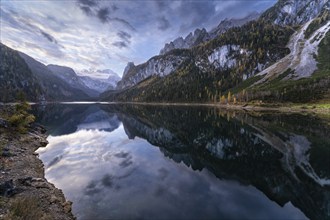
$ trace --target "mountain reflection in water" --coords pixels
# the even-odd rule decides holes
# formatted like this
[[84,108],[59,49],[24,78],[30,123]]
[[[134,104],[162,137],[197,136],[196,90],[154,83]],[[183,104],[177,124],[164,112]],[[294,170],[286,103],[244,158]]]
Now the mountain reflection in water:
[[216,108],[206,107],[191,107],[124,105],[58,105],[33,106],[38,122],[47,127],[49,132],[49,146],[38,150],[45,165],[47,179],[63,190],[67,198],[73,202],[73,212],[80,219],[141,219],[242,219],[330,219],[330,136],[330,126],[328,122],[315,117],[297,114],[227,112]]

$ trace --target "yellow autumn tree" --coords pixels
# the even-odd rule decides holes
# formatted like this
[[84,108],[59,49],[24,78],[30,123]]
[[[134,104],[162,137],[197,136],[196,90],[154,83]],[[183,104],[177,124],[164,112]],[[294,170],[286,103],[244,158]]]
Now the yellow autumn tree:
[[230,103],[231,101],[231,92],[229,90],[228,95],[227,102]]

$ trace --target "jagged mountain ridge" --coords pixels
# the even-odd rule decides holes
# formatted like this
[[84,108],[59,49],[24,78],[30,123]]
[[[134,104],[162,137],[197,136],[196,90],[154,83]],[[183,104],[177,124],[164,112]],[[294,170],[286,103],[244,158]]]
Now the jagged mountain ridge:
[[161,49],[160,54],[161,55],[163,55],[174,49],[185,49],[190,48],[199,44],[206,41],[210,40],[211,38],[209,34],[206,30],[205,28],[201,29],[196,29],[193,33],[191,32],[183,39],[184,38],[180,37],[169,43],[166,43],[163,49]]
[[[220,36],[220,40],[216,39],[197,47],[190,49],[175,49],[168,52],[167,54],[153,57],[145,63],[135,66],[134,63],[129,63],[125,70],[121,81],[118,82],[117,89],[124,89],[129,88],[150,77],[158,76],[160,77],[164,77],[177,72],[182,69],[186,69],[192,66],[198,71],[205,73],[209,72],[210,73],[225,71],[232,69],[236,69],[240,63],[239,59],[246,59],[253,53],[259,52],[254,50],[259,49],[252,46],[258,43],[255,38],[247,37],[250,45],[245,45],[244,38],[243,36],[240,41],[230,40],[237,30],[235,28],[229,32],[224,32],[224,39]],[[283,50],[278,52],[272,51],[274,46],[279,43],[280,39],[275,36],[269,36],[273,39],[273,45],[270,45],[269,48],[264,48],[267,53],[262,53],[262,57],[267,56],[269,60],[260,60],[260,63],[256,63],[255,66],[249,68],[240,78],[246,78],[253,75],[257,72],[262,70],[270,64],[280,58],[282,53],[287,53]],[[258,29],[257,24],[253,24],[246,27],[246,31],[250,29]],[[269,32],[273,31],[269,26],[265,32]],[[285,33],[290,30],[284,28],[282,32]],[[263,23],[259,25],[264,26],[267,26]],[[287,35],[282,37],[286,39]]]
[[260,17],[260,13],[256,12],[254,12],[242,18],[236,19],[235,18],[229,19],[224,19],[224,20],[220,22],[218,26],[209,31],[210,38],[213,39],[233,27],[239,27],[249,22],[257,19]]
[[160,54],[161,55],[163,55],[170,51],[174,49],[186,49],[191,48],[201,43],[211,40],[215,38],[224,32],[233,27],[238,27],[243,25],[250,21],[257,19],[260,15],[259,13],[255,12],[250,14],[249,15],[239,19],[225,19],[219,23],[219,25],[208,32],[207,32],[205,28],[199,29],[197,28],[194,32],[190,32],[185,38],[179,37],[175,39],[175,40],[165,44],[164,48],[161,49]]
[[[273,26],[261,21],[254,21],[244,26],[231,29],[212,41],[192,49],[179,49],[173,50],[164,55],[151,58],[148,62],[137,66],[132,66],[123,77],[118,84],[118,89],[125,89],[118,97],[122,101],[134,99],[148,101],[157,101],[158,99],[162,101],[178,101],[207,101],[211,96],[211,90],[219,96],[220,92],[233,87],[238,83],[262,70],[286,55],[289,51],[284,47],[292,32],[288,27]],[[162,70],[167,66],[159,65],[165,62],[173,70],[161,78],[159,72],[153,70]],[[256,38],[250,31],[259,32],[260,37]],[[157,67],[151,71],[148,71],[150,65]],[[173,62],[178,59],[181,63]],[[148,82],[148,79],[153,80]]]
[[[296,1],[280,1],[271,8],[261,15],[260,19],[254,22],[250,22],[240,27],[235,27],[230,29],[216,38],[199,46],[189,49],[184,50],[176,49],[167,54],[159,56],[155,56],[145,63],[136,66],[131,63],[125,69],[123,77],[119,83],[117,88],[123,90],[122,92],[103,94],[102,98],[106,100],[139,101],[211,101],[220,99],[220,94],[234,88],[238,87],[243,82],[277,62],[284,57],[289,54],[285,48],[290,48],[288,35],[293,34],[300,27],[284,25],[286,23],[274,22],[281,19],[282,13],[272,13],[274,12],[286,10],[287,4],[283,4],[283,2],[290,4],[303,4]],[[302,9],[307,7],[305,16],[298,10],[300,18],[311,18],[315,19],[311,23],[312,28],[308,27],[306,31],[313,32],[322,27],[318,24],[314,24],[324,12],[328,13],[328,9],[329,1],[322,1],[322,7],[317,7],[310,13],[309,6],[319,2],[319,0],[305,2],[305,7],[300,6]],[[168,91],[180,88],[177,92],[181,92],[180,99],[176,98],[162,98]],[[240,38],[240,35],[246,35],[242,30],[249,32],[251,39],[247,40],[236,41],[235,38]],[[204,85],[201,86],[188,86],[192,83],[196,83],[197,80]],[[160,70],[170,67],[171,71],[166,74]],[[179,59],[182,63],[179,65],[173,65],[173,61]],[[230,32],[232,40],[225,38]],[[264,77],[259,75],[258,78],[252,79],[257,81]],[[314,50],[317,55],[318,47],[314,45]],[[266,29],[274,29],[264,35]],[[273,54],[268,52],[273,46]],[[182,85],[173,87],[172,83]],[[213,77],[205,77],[205,74],[212,75]],[[296,41],[296,45],[301,44],[301,41]],[[191,98],[189,93],[193,93],[194,98]],[[324,37],[326,31],[322,31],[322,36]],[[201,90],[196,94],[195,89]],[[246,84],[252,85],[249,80]],[[217,83],[220,89],[215,88]],[[259,48],[251,46],[256,44]],[[202,91],[204,86],[207,91]],[[182,91],[186,86],[186,92]],[[299,18],[297,21],[303,22]],[[206,82],[206,78],[211,82]],[[147,96],[141,98],[138,96]],[[268,16],[272,14],[271,18]],[[218,77],[222,75],[225,77]]]
[[[160,56],[151,58],[150,60],[146,62],[146,65],[141,65],[135,66],[133,62],[129,62],[126,67],[123,73],[123,78],[118,84],[117,89],[121,89],[129,87],[136,84],[146,78],[155,75],[165,76],[171,73],[176,70],[185,58],[176,57],[174,49],[188,49],[215,38],[224,32],[233,27],[238,27],[250,21],[257,19],[261,15],[257,13],[253,13],[241,19],[226,19],[220,22],[220,24],[209,32],[207,32],[205,28],[201,29],[197,29],[193,32],[189,33],[184,39],[180,37],[169,43],[165,45],[163,49],[160,51],[160,55],[164,55],[168,53],[170,55],[161,57]],[[157,62],[157,59],[160,59],[160,63]],[[137,77],[131,77],[135,75]],[[168,52],[174,51],[171,53]],[[171,54],[174,53],[174,56]]]

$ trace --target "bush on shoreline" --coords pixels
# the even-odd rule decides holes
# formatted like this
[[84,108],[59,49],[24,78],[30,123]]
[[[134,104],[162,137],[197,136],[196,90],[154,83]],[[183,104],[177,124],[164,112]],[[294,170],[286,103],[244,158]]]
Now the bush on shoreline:
[[10,116],[8,120],[11,125],[15,128],[16,128],[18,132],[22,133],[26,133],[30,124],[35,121],[35,116],[31,114],[28,112],[31,108],[30,106],[25,99],[25,97],[23,93],[20,93],[18,99],[20,100],[18,104],[15,106],[15,110],[13,114]]

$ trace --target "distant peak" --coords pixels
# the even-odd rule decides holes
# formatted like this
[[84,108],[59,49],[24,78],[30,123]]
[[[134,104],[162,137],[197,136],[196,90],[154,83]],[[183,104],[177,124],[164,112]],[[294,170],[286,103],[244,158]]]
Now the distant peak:
[[114,77],[119,77],[117,73],[110,69],[97,69],[92,68],[88,69],[84,69],[79,71],[76,71],[80,74],[78,75],[87,76],[88,76],[95,79],[106,79],[113,76]]

